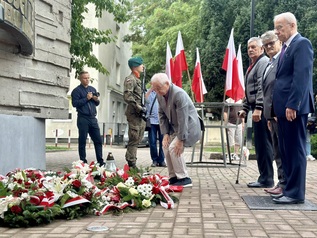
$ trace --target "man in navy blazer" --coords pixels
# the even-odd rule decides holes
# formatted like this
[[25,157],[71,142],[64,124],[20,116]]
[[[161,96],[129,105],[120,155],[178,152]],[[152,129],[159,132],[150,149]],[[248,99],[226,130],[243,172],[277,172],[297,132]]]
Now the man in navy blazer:
[[164,73],[157,73],[151,78],[152,88],[157,94],[157,100],[159,104],[159,110],[160,128],[163,135],[163,149],[168,169],[170,180],[169,178],[170,184],[186,187],[192,186],[191,178],[188,175],[184,155],[184,147],[189,147],[194,145],[197,141],[201,139],[201,129],[199,117],[192,101],[186,92],[181,88],[171,83],[166,74]]
[[275,114],[278,119],[278,124],[279,144],[286,183],[281,197],[273,198],[274,203],[286,204],[304,203],[305,197],[306,164],[307,165],[305,148],[306,138],[306,129],[308,113],[314,112],[314,102],[312,84],[313,58],[313,51],[311,42],[306,38],[301,36],[297,31],[297,21],[294,15],[289,12],[285,12],[274,17],[274,24],[275,32],[279,39],[283,44],[282,50],[279,59],[273,95],[273,106]]

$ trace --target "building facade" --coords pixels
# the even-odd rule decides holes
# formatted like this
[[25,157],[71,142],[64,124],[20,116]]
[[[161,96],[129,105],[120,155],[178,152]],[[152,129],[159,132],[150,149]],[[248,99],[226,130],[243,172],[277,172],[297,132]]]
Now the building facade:
[[[123,99],[123,82],[126,76],[131,73],[127,63],[132,54],[131,43],[123,42],[123,37],[130,32],[128,23],[120,24],[115,22],[112,15],[104,11],[102,18],[95,18],[94,6],[88,4],[89,11],[85,17],[84,25],[88,27],[92,27],[104,30],[110,29],[113,35],[117,37],[117,41],[107,44],[95,45],[93,51],[94,54],[109,72],[109,76],[100,73],[94,69],[86,68],[85,70],[89,72],[94,81],[90,84],[96,88],[100,95],[100,105],[97,107],[98,111],[97,115],[104,143],[121,143],[126,123],[125,111],[126,105]],[[77,119],[77,114],[76,109],[72,107],[70,94],[75,87],[79,85],[79,80],[74,77],[73,71],[70,77],[70,85],[68,93],[69,105],[69,118],[65,120],[46,120],[46,141],[49,143],[64,143],[70,141],[76,143],[78,138]],[[87,137],[87,142],[90,140]]]

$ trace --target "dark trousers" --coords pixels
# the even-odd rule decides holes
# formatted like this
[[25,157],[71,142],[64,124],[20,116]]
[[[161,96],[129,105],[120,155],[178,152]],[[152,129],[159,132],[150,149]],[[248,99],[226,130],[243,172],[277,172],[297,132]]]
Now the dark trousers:
[[79,131],[78,146],[78,150],[80,158],[83,162],[87,163],[86,156],[86,143],[87,135],[89,134],[94,144],[95,151],[97,162],[101,165],[103,165],[104,161],[103,162],[102,147],[102,141],[100,133],[100,130],[97,119],[83,116],[78,116],[77,121],[77,126]]
[[307,114],[303,115],[297,115],[296,119],[290,122],[284,117],[278,117],[279,143],[280,151],[281,153],[282,163],[286,181],[286,184],[283,190],[283,195],[296,199],[305,200],[306,170],[307,163],[306,156],[306,134]]
[[278,127],[277,122],[273,119],[274,120],[270,120],[271,126],[271,132],[273,151],[273,157],[275,161],[277,167],[277,171],[278,179],[279,181],[277,185],[283,188],[285,188],[284,187],[286,183],[283,170],[282,164],[281,155],[279,147],[278,136]]
[[[151,124],[151,128],[149,132],[149,137],[150,153],[153,163],[157,163],[162,164],[160,163],[164,162],[164,153],[162,147],[162,142],[163,136],[161,133],[159,125]],[[159,142],[159,149],[158,151],[157,144],[157,139]]]
[[253,122],[254,134],[254,139],[256,156],[258,167],[258,168],[260,175],[258,178],[258,182],[259,182],[268,186],[272,186],[274,185],[273,174],[274,176],[273,165],[273,153],[271,136],[267,126],[267,122],[262,113],[261,120],[258,122]]

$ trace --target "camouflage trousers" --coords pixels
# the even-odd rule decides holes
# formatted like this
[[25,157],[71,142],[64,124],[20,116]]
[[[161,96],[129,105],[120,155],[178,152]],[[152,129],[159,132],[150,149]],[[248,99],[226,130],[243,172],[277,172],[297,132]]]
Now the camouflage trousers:
[[141,141],[143,137],[146,123],[145,122],[142,118],[138,117],[136,117],[130,118],[132,117],[126,119],[128,119],[128,124],[129,128],[128,132],[129,140],[127,146],[127,150],[125,156],[126,160],[131,168],[136,166],[137,155],[137,151],[138,145]]

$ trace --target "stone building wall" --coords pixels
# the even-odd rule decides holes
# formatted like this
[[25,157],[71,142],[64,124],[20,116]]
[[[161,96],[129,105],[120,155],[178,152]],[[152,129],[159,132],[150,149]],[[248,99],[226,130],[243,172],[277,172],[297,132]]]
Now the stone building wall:
[[0,114],[32,116],[38,118],[67,118],[68,114],[68,100],[66,96],[69,85],[70,55],[69,51],[70,39],[70,22],[71,16],[70,5],[70,1],[59,0],[55,1],[51,0],[33,0],[24,1],[30,3],[33,10],[32,19],[28,19],[34,27],[33,34],[30,34],[33,49],[29,55],[21,54],[21,45],[14,40],[18,36],[11,30],[3,30],[2,26],[13,23],[6,21],[7,18],[13,21],[8,15],[15,14],[17,18],[22,16],[13,12],[19,10],[14,8],[14,2],[23,2],[23,1],[1,0],[0,1],[4,8],[4,13],[5,21],[0,23],[0,63],[1,67],[0,76],[1,83],[0,92]]
[[45,170],[45,118],[57,118],[62,119],[68,117],[68,105],[67,92],[69,88],[70,56],[69,50],[70,39],[71,1],[59,0],[0,0],[0,80],[1,84],[0,91],[0,116],[2,136],[0,138],[0,174],[4,174],[13,169],[31,167]]

